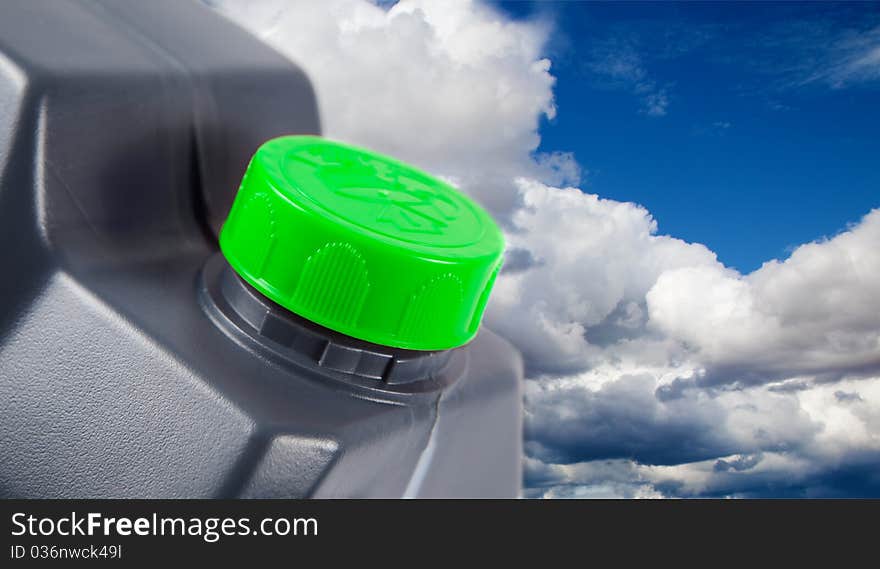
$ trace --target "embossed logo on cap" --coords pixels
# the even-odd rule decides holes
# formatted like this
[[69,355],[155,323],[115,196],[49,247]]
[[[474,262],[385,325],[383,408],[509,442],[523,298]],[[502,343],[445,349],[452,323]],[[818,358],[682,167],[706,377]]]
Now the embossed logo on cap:
[[[455,191],[407,167],[341,148],[318,145],[303,147],[287,155],[285,169],[290,179],[295,172],[299,185],[303,185],[302,169],[308,169],[315,184],[304,187],[312,199],[341,217],[369,230],[407,241],[423,241],[427,236],[445,237],[451,225],[456,224],[457,243],[437,242],[432,244],[447,246],[461,246],[469,244],[479,238],[481,233],[479,222]],[[333,207],[339,198],[361,202],[365,207]],[[319,186],[323,191],[322,196],[314,195]]]

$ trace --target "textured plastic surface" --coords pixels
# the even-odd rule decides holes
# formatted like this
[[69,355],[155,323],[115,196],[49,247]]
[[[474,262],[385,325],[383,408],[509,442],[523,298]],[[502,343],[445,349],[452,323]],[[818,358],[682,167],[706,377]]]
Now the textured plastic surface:
[[491,217],[471,200],[447,184],[406,164],[376,153],[316,137],[288,136],[265,142],[252,158],[220,237],[220,247],[233,268],[257,290],[298,315],[336,331],[376,344],[419,350],[441,350],[463,345],[475,336],[501,261],[503,237]]
[[216,238],[249,159],[263,141],[288,133],[319,134],[317,107],[308,78],[288,61],[205,6],[176,0],[70,0],[63,2],[5,2],[0,17],[0,262],[8,271],[0,281],[0,497],[71,498],[513,496],[520,484],[520,363],[515,350],[484,327],[462,351],[464,364],[453,382],[437,391],[402,393],[354,384],[345,373],[304,362],[279,363],[265,347],[219,328],[198,300],[205,270],[219,255]]

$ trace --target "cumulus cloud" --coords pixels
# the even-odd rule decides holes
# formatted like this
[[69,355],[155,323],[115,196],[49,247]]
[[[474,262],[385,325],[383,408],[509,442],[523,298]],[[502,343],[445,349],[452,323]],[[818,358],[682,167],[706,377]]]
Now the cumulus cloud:
[[874,210],[854,227],[832,239],[800,246],[784,261],[772,260],[746,277],[719,266],[687,267],[664,272],[646,295],[650,324],[666,335],[689,345],[708,370],[701,383],[764,382],[804,375],[834,378],[854,374],[877,374],[880,370],[880,232],[880,210]]
[[453,179],[498,214],[506,214],[515,204],[516,194],[508,189],[513,176],[554,174],[558,181],[577,181],[580,172],[570,153],[534,157],[540,139],[537,130],[541,117],[555,117],[550,61],[540,55],[548,31],[547,24],[507,21],[485,5],[464,1],[436,2],[400,2],[387,9],[370,3],[333,0],[323,2],[270,0],[265,2],[222,2],[219,7],[229,16],[272,44],[304,68],[316,87],[325,135],[365,144]]
[[[526,388],[526,495],[533,497],[839,495],[880,495],[880,266],[880,211],[875,211],[836,237],[799,246],[786,260],[771,261],[746,276],[722,265],[708,248],[660,234],[650,213],[639,205],[603,199],[578,187],[585,175],[572,154],[537,154],[540,119],[555,115],[552,67],[543,50],[552,25],[545,21],[514,21],[476,2],[400,2],[387,9],[359,0],[335,0],[318,4],[273,0],[261,3],[221,2],[218,8],[303,66],[316,85],[326,134],[399,156],[454,181],[490,208],[504,225],[510,249],[485,320],[524,352],[529,377]],[[642,98],[646,114],[664,114],[669,103],[665,91],[648,77],[640,60],[605,58],[593,71],[626,84]]]
[[532,372],[570,372],[584,369],[603,355],[601,345],[611,333],[623,337],[630,333],[641,334],[644,324],[646,294],[662,272],[673,268],[716,264],[715,255],[702,245],[691,244],[666,236],[656,236],[656,223],[645,209],[634,204],[602,199],[573,188],[555,188],[533,179],[517,178],[513,183],[520,196],[521,206],[513,215],[508,240],[511,247],[527,252],[535,261],[530,269],[505,276],[499,280],[487,318],[496,328],[520,347]]
[[[713,396],[711,391],[692,391],[687,397],[703,398],[702,404],[667,406],[665,402],[626,397],[628,404],[617,407],[603,404],[597,413],[611,413],[612,417],[589,421],[605,425],[627,418],[626,424],[635,424],[635,435],[625,433],[626,427],[606,430],[621,448],[607,448],[601,453],[587,448],[582,461],[576,453],[560,463],[540,456],[526,460],[526,478],[530,487],[528,495],[549,497],[586,496],[596,492],[596,487],[615,496],[632,497],[668,496],[817,497],[875,496],[880,492],[878,419],[880,414],[880,381],[846,380],[836,386],[826,384],[795,392],[780,392],[764,387],[722,392]],[[670,440],[661,433],[650,433],[643,428],[649,424],[667,434],[678,425],[681,432],[674,435],[690,448],[690,456],[671,456],[654,460],[635,444],[649,441],[652,453],[663,447],[654,443]],[[840,392],[846,393],[845,404],[839,401]],[[639,382],[628,380],[630,390]],[[856,389],[864,395],[854,398]]]

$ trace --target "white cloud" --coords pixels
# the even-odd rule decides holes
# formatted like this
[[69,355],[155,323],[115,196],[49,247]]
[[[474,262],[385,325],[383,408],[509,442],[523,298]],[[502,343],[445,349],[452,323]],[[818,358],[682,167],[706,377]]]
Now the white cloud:
[[[658,234],[655,221],[642,206],[602,199],[573,187],[583,175],[572,155],[536,155],[539,120],[555,114],[551,68],[542,48],[551,28],[546,22],[513,22],[489,8],[472,2],[403,2],[387,10],[359,0],[336,0],[319,4],[278,0],[256,5],[225,1],[220,8],[304,67],[316,85],[326,134],[396,155],[456,181],[497,213],[507,229],[510,252],[487,315],[487,322],[523,350],[529,371],[526,400],[528,494],[535,496],[781,495],[834,495],[845,487],[835,478],[846,474],[849,493],[880,493],[876,466],[880,459],[880,216],[877,210],[834,239],[803,245],[784,261],[772,261],[747,276],[722,266],[708,248]],[[640,59],[608,59],[596,71],[626,84],[643,99],[645,113],[665,113],[669,97],[647,76]],[[872,65],[870,51],[852,62],[858,67]]]
[[663,271],[684,266],[716,265],[714,254],[702,246],[655,234],[657,225],[645,209],[634,204],[601,199],[574,188],[554,188],[532,179],[519,178],[515,182],[523,204],[512,217],[512,230],[508,236],[510,247],[528,251],[537,262],[531,269],[504,276],[498,281],[487,320],[521,349],[532,370],[579,371],[604,355],[591,338],[590,328],[601,326],[640,330],[645,295]]
[[548,30],[544,24],[507,22],[487,6],[466,1],[433,2],[429,1],[401,2],[386,10],[367,2],[328,0],[317,5],[312,1],[277,1],[256,3],[226,2],[220,6],[228,15],[282,51],[303,67],[315,84],[325,135],[363,144],[453,178],[497,213],[505,213],[513,207],[516,194],[509,189],[511,178],[551,168],[573,170],[561,154],[536,164],[531,155],[541,141],[536,131],[541,117],[555,116],[550,61],[540,55]]
[[857,225],[831,240],[801,245],[783,262],[771,261],[747,276],[716,266],[690,267],[664,272],[647,295],[650,323],[665,334],[690,345],[699,359],[711,368],[733,368],[718,380],[766,381],[806,374],[814,375],[880,372],[880,210],[874,210]]

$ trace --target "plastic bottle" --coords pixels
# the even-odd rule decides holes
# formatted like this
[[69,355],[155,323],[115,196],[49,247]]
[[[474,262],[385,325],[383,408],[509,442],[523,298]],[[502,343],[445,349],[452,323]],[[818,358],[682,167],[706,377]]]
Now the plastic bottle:
[[314,94],[305,74],[259,41],[199,4],[116,1],[8,4],[0,21],[0,345],[0,492],[3,497],[276,497],[515,496],[520,490],[522,369],[518,353],[478,322],[500,258],[500,235],[484,212],[441,182],[387,158],[316,138],[320,131]]

